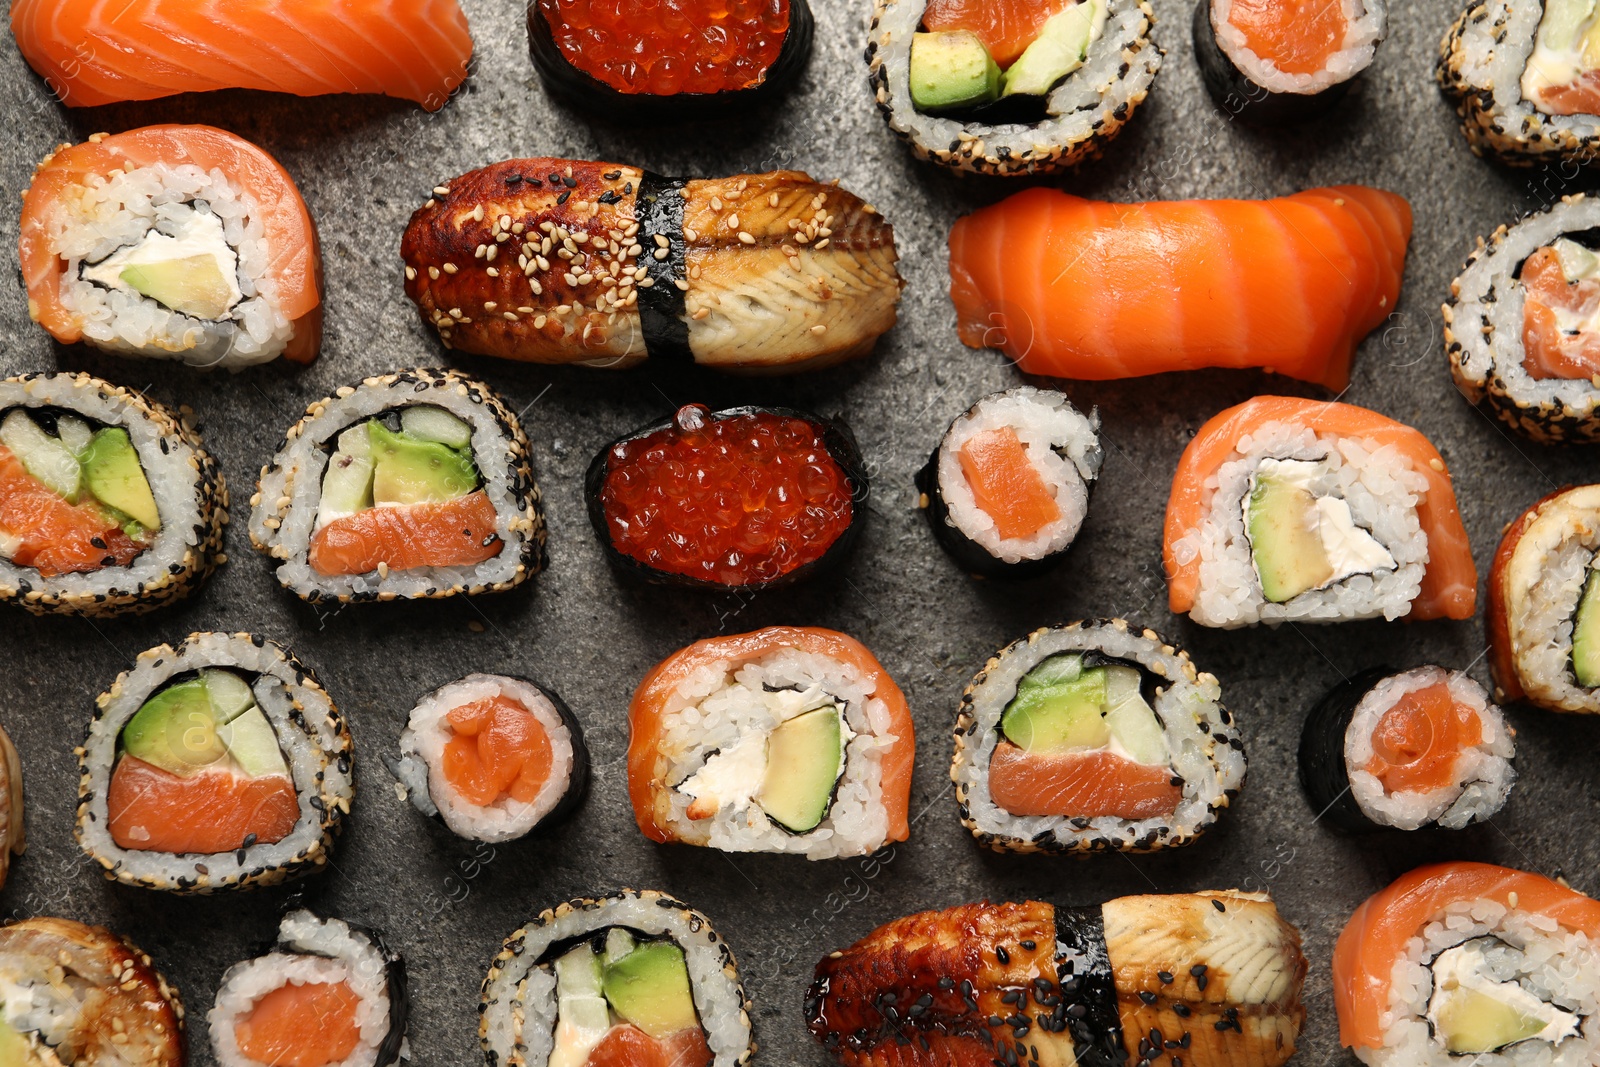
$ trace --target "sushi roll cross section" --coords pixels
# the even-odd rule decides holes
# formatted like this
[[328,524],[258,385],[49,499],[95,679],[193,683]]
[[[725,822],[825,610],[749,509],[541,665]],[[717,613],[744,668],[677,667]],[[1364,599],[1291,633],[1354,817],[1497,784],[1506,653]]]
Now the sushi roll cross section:
[[1173,480],[1166,514],[1164,552],[1171,610],[1209,627],[1232,628],[1257,623],[1340,621],[1371,618],[1468,619],[1475,613],[1477,574],[1447,468],[1437,450],[1419,431],[1365,409],[1335,402],[1264,396],[1226,410],[1207,422],[1186,447]]
[[23,854],[26,847],[26,828],[21,761],[12,740],[4,729],[0,727],[0,888],[3,888],[12,858]]
[[1197,671],[1186,654],[1171,647],[1152,631],[1134,632],[1123,619],[1042,629],[998,652],[965,690],[957,722],[951,775],[964,826],[985,846],[1005,852],[1148,851],[1187,845],[1208,828],[1242,788],[1246,767],[1243,745],[1214,677]]
[[815,859],[866,855],[910,835],[907,817],[915,743],[913,722],[903,694],[869,650],[845,634],[819,628],[771,627],[751,633],[703,640],[670,656],[644,677],[629,706],[628,789],[638,826],[651,840],[707,846],[729,852],[791,852]]
[[1387,0],[1197,0],[1193,24],[1195,52],[1204,83],[1217,104],[1230,113],[1258,123],[1290,122],[1327,112],[1344,98],[1352,80],[1370,65],[1386,31]]
[[704,915],[659,892],[625,890],[610,897],[575,900],[546,911],[510,936],[491,967],[482,988],[480,1040],[489,1067],[636,1067],[654,1064],[675,1067],[740,1067],[753,1052],[747,1002],[733,954]]
[[1386,827],[1407,831],[1433,825],[1454,830],[1490,818],[1503,806],[1515,781],[1513,732],[1481,686],[1465,674],[1431,665],[1400,672],[1380,667],[1349,678],[1329,692],[1312,710],[1304,723],[1299,750],[1299,778],[1318,819],[1345,831],[1356,832]]
[[260,148],[228,132],[208,126],[161,125],[111,135],[97,134],[82,144],[61,146],[39,165],[24,198],[19,252],[31,316],[62,344],[79,342],[119,355],[176,360],[196,366],[238,368],[278,358],[309,364],[320,350],[322,326],[322,266],[316,228],[294,182],[280,164]]
[[1013,1067],[1116,1067],[1181,1060],[1186,1067],[1279,1066],[1292,1056],[1305,1013],[1300,997],[1307,969],[1299,931],[1282,919],[1266,894],[1221,892],[1123,897],[1097,907],[1065,908],[1042,902],[969,904],[892,921],[818,963],[803,1009],[811,1033],[842,1067],[932,1067],[1003,1064]]
[[183,1067],[187,1062],[183,1007],[177,990],[156,970],[150,957],[110,931],[66,919],[41,917],[23,920],[0,928],[0,1051],[0,1063],[13,1067]]

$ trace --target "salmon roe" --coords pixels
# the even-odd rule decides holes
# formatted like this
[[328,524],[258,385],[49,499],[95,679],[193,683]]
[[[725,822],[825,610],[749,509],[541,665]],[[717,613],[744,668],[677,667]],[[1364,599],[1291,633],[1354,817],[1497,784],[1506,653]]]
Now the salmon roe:
[[852,488],[846,472],[828,451],[817,426],[801,418],[758,412],[713,419],[705,406],[691,405],[679,409],[672,427],[613,445],[600,497],[611,542],[619,552],[657,570],[733,586],[769,582],[818,559],[845,533],[853,518]]
[[572,65],[620,92],[634,94],[718,93],[759,86],[781,52],[791,19],[788,0],[540,0],[538,6],[564,58]]

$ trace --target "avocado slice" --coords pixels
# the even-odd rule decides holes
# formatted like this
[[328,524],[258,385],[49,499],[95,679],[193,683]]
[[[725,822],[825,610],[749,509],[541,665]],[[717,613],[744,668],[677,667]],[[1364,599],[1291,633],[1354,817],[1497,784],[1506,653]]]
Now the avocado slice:
[[122,730],[121,741],[127,754],[174,774],[187,775],[203,770],[227,758],[227,748],[218,731],[206,685],[200,678],[193,678],[167,687],[148,698]]
[[1588,35],[1584,34],[1585,24],[1594,13],[1595,0],[1544,0],[1544,12],[1539,27],[1538,38],[1546,47],[1559,51],[1566,51],[1581,43],[1587,60],[1587,38],[1593,34],[1593,27]]
[[1578,685],[1587,688],[1600,687],[1600,569],[1596,568],[1597,559],[1591,565],[1575,615],[1572,636],[1572,665]]
[[442,408],[431,405],[419,405],[405,408],[401,411],[400,418],[403,432],[421,440],[435,442],[457,450],[468,448],[471,442],[472,428],[468,423]]
[[805,833],[816,828],[827,815],[844,762],[844,737],[839,707],[831,705],[804,712],[783,722],[774,729],[768,739],[765,775],[756,800],[768,817],[790,832]]
[[261,708],[253,707],[231,721],[218,726],[217,735],[242,772],[252,778],[279,775],[287,776],[289,772],[275,732]]
[[1254,564],[1260,580],[1264,599],[1274,603],[1281,603],[1324,584],[1334,576],[1334,569],[1312,520],[1317,513],[1315,495],[1292,479],[1277,476],[1265,469],[1258,469],[1245,508],[1245,522]]
[[1489,1053],[1514,1043],[1532,1038],[1545,1029],[1546,1021],[1527,1014],[1485,993],[1470,989],[1458,988],[1443,998],[1436,1012],[1436,1025],[1450,1053],[1460,1055]]
[[617,1015],[658,1040],[698,1024],[684,952],[678,945],[664,941],[652,941],[640,945],[625,957],[604,967],[603,988],[605,997]]
[[554,1037],[554,1048],[549,1059],[549,1067],[584,1067],[592,1050],[604,1037],[611,1025],[610,1009],[602,990],[603,980],[601,960],[589,943],[577,945],[556,960],[554,966],[557,982],[557,1020]]
[[980,106],[999,99],[1002,73],[978,34],[964,30],[951,31],[914,33],[911,46],[909,80],[912,103],[917,110],[932,113]]
[[101,502],[131,518],[148,529],[159,529],[161,522],[158,509],[139,459],[126,430],[119,427],[107,427],[95,432],[83,459],[83,469],[88,488]]
[[22,409],[12,409],[0,423],[0,443],[17,456],[28,474],[70,503],[76,504],[81,493],[83,471],[75,452],[58,439],[48,434]]
[[202,254],[177,259],[129,264],[120,271],[119,279],[136,291],[181,314],[200,319],[215,321],[226,317],[233,302],[233,293],[215,255]]
[[1578,1032],[1580,1020],[1576,1014],[1544,1000],[1515,981],[1498,981],[1490,967],[1489,954],[1510,947],[1492,937],[1478,937],[1441,951],[1429,965],[1433,986],[1427,1009],[1428,1021],[1449,1052],[1462,1055],[1488,1053],[1522,1041],[1537,1039],[1555,1044]]
[[34,1056],[28,1040],[8,1023],[3,1013],[0,1013],[0,1064],[4,1064],[8,1067],[29,1067],[38,1062]]
[[1005,73],[1003,95],[1044,95],[1060,80],[1081,66],[1090,46],[1099,35],[1105,19],[1105,0],[1082,0],[1048,18],[1040,30],[1040,34]]
[[375,504],[406,504],[449,501],[469,494],[478,487],[478,473],[469,455],[436,442],[422,441],[403,433],[395,434],[377,420],[368,423],[374,462],[373,498]]
[[1083,748],[1101,748],[1109,742],[1110,732],[1104,714],[1107,695],[1107,668],[1090,668],[1072,679],[1051,684],[1027,684],[1036,669],[1019,684],[1018,693],[1001,716],[1000,729],[1007,739],[1027,751],[1044,753]]

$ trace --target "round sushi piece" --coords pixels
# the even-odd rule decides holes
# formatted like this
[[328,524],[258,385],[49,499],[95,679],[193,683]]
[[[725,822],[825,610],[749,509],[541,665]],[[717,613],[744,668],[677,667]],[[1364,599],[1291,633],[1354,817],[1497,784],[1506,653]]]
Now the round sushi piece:
[[149,611],[189,594],[209,575],[220,561],[229,495],[219,466],[204,448],[185,411],[180,416],[142,396],[86,374],[29,374],[0,380],[0,600],[15,602],[31,612],[106,616]]
[[279,883],[323,868],[353,799],[352,741],[343,718],[309,670],[283,646],[249,634],[195,633],[175,649],[165,644],[145,652],[97,701],[98,709],[79,752],[80,780],[76,835],[81,846],[111,879],[132,886],[196,893]]
[[1189,657],[1150,630],[1136,631],[1121,619],[1041,629],[997,652],[964,691],[954,733],[955,751],[950,772],[963,823],[981,844],[1000,852],[1144,852],[1187,845],[1213,824],[1243,786],[1247,766],[1241,739],[1214,676],[1196,670]]
[[587,787],[589,759],[579,724],[566,704],[550,690],[530,680],[475,672],[430,692],[417,704],[400,739],[401,754],[394,771],[415,807],[424,814],[439,819],[460,837],[494,843],[512,840],[567,817],[579,806]]
[[1090,493],[1104,457],[1098,440],[1099,414],[1082,415],[1059,391],[1023,386],[984,397],[951,423],[926,466],[918,474],[919,504],[940,544],[962,568],[979,575],[1020,577],[1034,574],[1059,562],[1073,543],[1086,516]]
[[1502,226],[1476,249],[1451,287],[1451,299],[1443,306],[1444,336],[1452,374],[1460,391],[1523,435],[1541,443],[1600,442],[1600,200],[1577,193],[1510,226]]
[[69,919],[39,917],[0,927],[0,988],[6,992],[0,1004],[0,1062],[10,1067],[181,1067],[187,1062],[183,1007],[178,992],[155,968],[150,956],[103,927],[91,927]]
[[1488,819],[1502,808],[1515,781],[1513,732],[1481,686],[1466,674],[1431,665],[1399,672],[1378,667],[1345,680],[1317,703],[1303,726],[1299,752],[1300,783],[1319,819],[1351,833],[1388,827],[1411,831],[1428,825],[1456,829]]
[[1600,903],[1540,875],[1482,863],[1453,862],[1414,869],[1361,904],[1336,941],[1332,971],[1341,1042],[1371,1067],[1441,1067],[1470,1063],[1486,1067],[1552,1067],[1600,1062],[1600,1033],[1595,1026],[1600,997]]
[[316,229],[292,177],[268,153],[233,134],[208,126],[161,125],[111,135],[97,134],[81,145],[62,145],[39,165],[23,201],[19,250],[31,316],[64,345],[80,341],[120,355],[179,360],[197,366],[238,368],[282,357],[305,364],[315,359],[321,345],[322,269]]
[[607,557],[621,570],[652,582],[716,590],[757,590],[793,583],[836,564],[853,547],[866,512],[868,482],[854,437],[844,423],[788,408],[742,407],[712,412],[700,404],[682,406],[672,418],[618,438],[597,455],[587,470],[585,489],[591,521]]
[[488,1067],[580,1067],[588,1063],[656,1063],[700,1067],[737,1067],[746,1063],[754,1050],[746,998],[732,951],[713,929],[707,916],[660,892],[625,890],[607,897],[574,900],[545,911],[509,937],[483,982],[479,1034]]
[[1164,55],[1150,37],[1154,14],[1146,0],[1051,0],[1045,4],[1021,0],[876,0],[866,53],[875,100],[893,132],[908,143],[917,157],[960,171],[1005,176],[1052,173],[1098,157],[1145,99]]
[[1331,109],[1343,99],[1351,83],[1371,62],[1386,33],[1386,0],[1336,0],[1329,2],[1298,0],[1198,0],[1193,21],[1193,35],[1197,61],[1207,90],[1220,107],[1249,121],[1266,124],[1308,119]]
[[651,840],[702,845],[730,852],[788,852],[816,859],[867,855],[909,836],[908,809],[916,730],[903,694],[871,652],[848,635],[820,628],[772,627],[750,633],[702,640],[668,657],[643,679],[629,706],[628,789],[637,823]]
[[320,1067],[390,1067],[406,1054],[405,1034],[409,1007],[404,960],[386,948],[377,932],[298,908],[282,918],[276,946],[268,954],[233,965],[222,977],[214,1005],[207,1016],[212,1049],[221,1067],[262,1067],[266,1065],[316,1064]]
[[530,463],[530,447],[515,413],[483,383],[453,371],[418,369],[365,379],[311,405],[261,474],[251,505],[250,537],[256,548],[279,562],[275,574],[285,588],[311,603],[430,598],[510,590],[543,568],[546,531]]
[[12,741],[4,729],[0,727],[0,889],[4,886],[12,857],[23,855],[26,845],[24,798],[20,758]]

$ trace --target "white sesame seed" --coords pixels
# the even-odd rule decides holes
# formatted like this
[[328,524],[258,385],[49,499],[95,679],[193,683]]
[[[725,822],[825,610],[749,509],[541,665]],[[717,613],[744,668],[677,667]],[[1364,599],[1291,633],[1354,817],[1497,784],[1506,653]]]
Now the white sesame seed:
[[499,272],[497,268],[493,267],[488,267],[486,270],[486,274],[491,277],[498,278],[499,276]]
[[417,272],[415,268],[409,265],[405,267],[405,276],[407,280],[414,280],[417,276]]
[[430,266],[427,268],[430,279],[437,280],[440,274],[439,269],[435,266]]
[[830,238],[825,238],[819,241],[814,247],[818,250],[824,249],[830,242]]
[[654,279],[646,277],[638,281],[638,286],[642,288],[649,288],[655,285]]
[[519,314],[526,315],[530,315],[535,312],[535,308],[527,306],[520,306],[516,309]]
[[718,212],[722,211],[723,204],[720,198],[714,196],[710,201],[710,206],[713,211]]
[[659,248],[654,251],[653,255],[656,260],[661,261],[667,258],[669,253],[667,249],[663,248]]
[[568,272],[563,275],[564,280],[568,286],[577,286],[577,278],[572,273]]
[[434,187],[433,192],[436,196],[449,196],[450,191],[448,186],[441,185]]
[[825,324],[816,324],[809,329],[811,333],[819,335],[825,332],[827,328]]
[[475,207],[471,217],[477,222],[482,222],[485,217],[485,210],[483,204],[475,205]]
[[682,291],[688,291],[689,287],[688,283],[682,279],[674,279],[674,285]]
[[747,231],[740,231],[738,234],[739,241],[747,245],[752,245],[756,243],[755,237]]
[[445,263],[442,267],[445,273],[453,275],[458,272],[458,267],[452,263]]
[[704,307],[698,309],[692,314],[691,318],[696,321],[702,320],[709,315],[709,309]]
[[497,309],[498,305],[496,301],[486,301],[483,305],[485,311],[493,312]]
[[529,283],[530,289],[533,294],[537,296],[542,294],[542,285],[535,279],[530,278]]
[[480,259],[484,257],[489,247],[483,243],[476,246],[475,253],[475,258]]
[[485,256],[486,260],[492,262],[497,256],[499,245],[488,246]]
[[507,311],[502,313],[502,318],[508,321],[514,322],[518,320],[518,315],[512,311]]
[[534,324],[535,329],[542,329],[546,324],[548,320],[547,316],[542,314],[535,317]]

